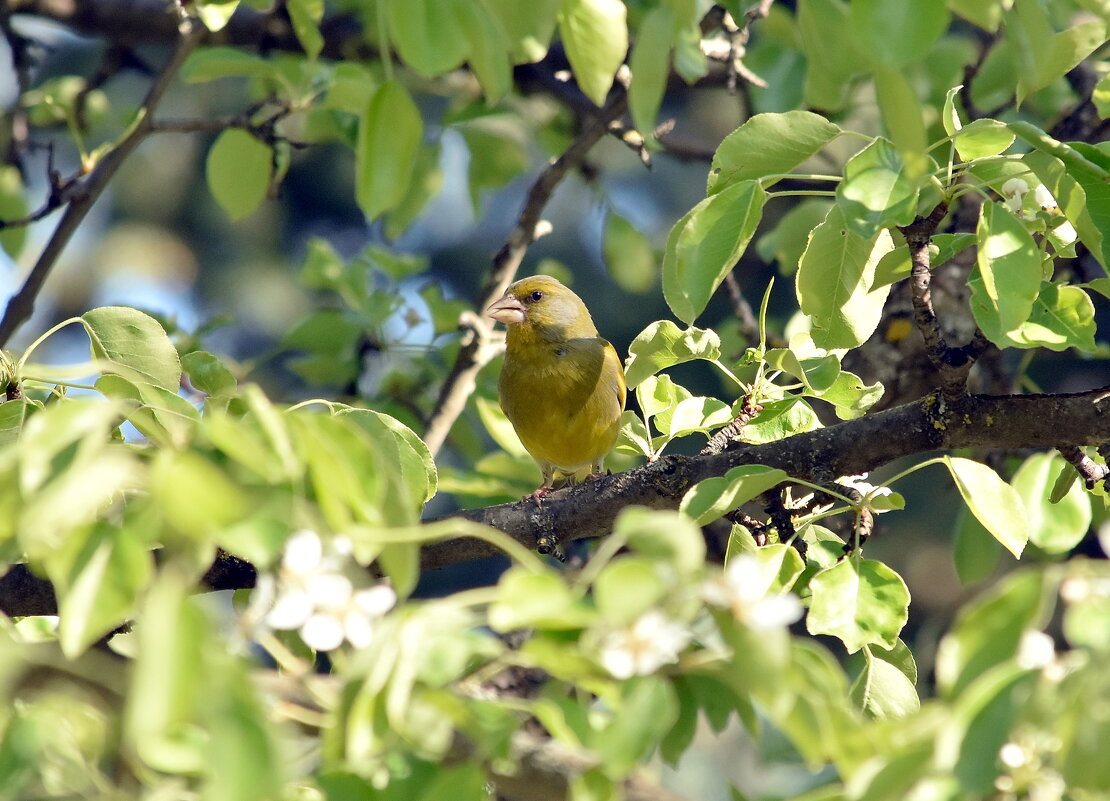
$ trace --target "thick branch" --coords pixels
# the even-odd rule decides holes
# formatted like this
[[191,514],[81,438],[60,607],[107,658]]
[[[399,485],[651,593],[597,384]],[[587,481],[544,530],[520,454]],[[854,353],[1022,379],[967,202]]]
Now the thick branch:
[[5,345],[17,328],[31,316],[36,298],[46,278],[72,236],[110,180],[122,164],[151,130],[153,113],[188,54],[198,45],[204,33],[203,26],[187,20],[180,23],[181,36],[179,44],[167,63],[152,84],[139,110],[136,121],[118,145],[106,154],[86,177],[79,179],[69,197],[69,201],[55,230],[21,288],[9,301],[0,325],[0,346]]
[[[698,482],[742,464],[760,464],[781,468],[791,476],[821,483],[826,477],[866,473],[899,458],[936,451],[970,447],[1006,449],[1051,448],[1063,445],[1095,445],[1110,441],[1110,386],[1082,393],[1062,395],[991,396],[977,395],[947,399],[940,393],[880,413],[762,445],[735,446],[718,454],[693,457],[670,456],[623,474],[598,478],[582,486],[549,494],[539,508],[532,502],[519,502],[464,512],[459,516],[498,528],[531,549],[543,535],[565,541],[606,536],[620,510],[633,504],[656,509],[676,509],[686,491]],[[421,563],[428,569],[493,555],[497,551],[486,543],[465,539],[425,547]]]
[[[734,445],[721,452],[693,457],[670,456],[626,473],[594,479],[582,486],[550,493],[539,507],[531,500],[461,512],[458,517],[496,527],[533,550],[540,537],[551,537],[563,542],[607,536],[620,509],[634,505],[657,509],[676,509],[686,491],[700,480],[722,475],[737,464],[761,464],[784,469],[790,476],[822,483],[827,477],[866,473],[899,458],[936,451],[971,447],[1009,450],[1031,448],[1041,449],[1091,445],[1105,447],[1110,441],[1110,387],[1066,395],[964,396],[950,400],[937,393],[914,402],[862,418],[761,445]],[[50,583],[33,575],[24,565],[15,565],[0,581],[0,612],[13,616],[56,613],[56,603]],[[422,553],[422,568],[432,569],[498,554],[494,545],[464,537],[427,546]],[[210,589],[234,589],[254,587],[255,574],[253,566],[224,554],[211,567],[202,582]]]

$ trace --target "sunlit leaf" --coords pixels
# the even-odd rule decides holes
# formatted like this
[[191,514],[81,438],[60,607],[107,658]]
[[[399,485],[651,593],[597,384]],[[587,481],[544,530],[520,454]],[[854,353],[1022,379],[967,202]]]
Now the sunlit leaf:
[[797,110],[783,113],[764,113],[753,116],[724,139],[715,152],[709,175],[707,192],[712,195],[739,182],[789,172],[815,154],[842,133],[839,127],[822,116],[811,112]]
[[815,344],[826,349],[856,347],[869,338],[878,325],[889,289],[888,285],[873,288],[876,266],[881,258],[895,246],[889,232],[881,229],[868,238],[862,237],[848,227],[840,206],[831,208],[825,222],[813,230],[799,264],[796,280],[797,293],[801,310],[813,318],[812,334]]
[[815,575],[809,583],[812,596],[810,609],[806,619],[808,631],[812,634],[827,634],[841,639],[850,654],[866,645],[877,644],[889,649],[895,647],[898,637],[908,618],[909,592],[903,579],[885,564],[874,560],[860,560],[849,558]]
[[603,105],[613,82],[616,71],[623,61],[628,49],[628,31],[626,23],[626,6],[619,0],[563,0],[558,15],[559,31],[578,86],[587,97],[599,106]]
[[177,351],[159,323],[147,314],[129,307],[110,306],[94,309],[82,315],[82,322],[90,338],[93,356],[119,366],[126,378],[128,370],[156,386],[175,393],[180,386],[181,368]]
[[1028,518],[1020,495],[1000,478],[996,472],[986,465],[966,458],[945,456],[944,460],[950,471],[958,489],[969,509],[991,534],[1016,557],[1020,556],[1029,538]]
[[663,286],[665,299],[676,317],[689,324],[701,314],[713,294],[745,250],[761,219],[767,195],[756,181],[744,181],[735,184],[707,198],[676,223],[668,239],[663,264]]
[[694,519],[697,524],[703,525],[716,519],[788,479],[788,475],[780,469],[759,465],[741,465],[731,469],[723,476],[712,477],[699,482],[685,494],[680,505],[680,510]]
[[693,328],[681,329],[671,320],[653,322],[633,340],[629,347],[629,357],[625,365],[626,379],[629,389],[634,388],[646,378],[668,367],[696,359],[716,360],[720,355],[720,339],[713,330]]

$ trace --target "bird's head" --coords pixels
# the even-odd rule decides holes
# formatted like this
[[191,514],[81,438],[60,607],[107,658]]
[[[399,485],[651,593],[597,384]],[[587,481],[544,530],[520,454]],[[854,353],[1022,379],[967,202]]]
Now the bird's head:
[[579,297],[555,278],[543,274],[522,279],[510,285],[501,299],[487,309],[489,316],[507,325],[511,336],[528,334],[549,341],[559,341],[576,338],[597,336],[597,330],[585,305]]

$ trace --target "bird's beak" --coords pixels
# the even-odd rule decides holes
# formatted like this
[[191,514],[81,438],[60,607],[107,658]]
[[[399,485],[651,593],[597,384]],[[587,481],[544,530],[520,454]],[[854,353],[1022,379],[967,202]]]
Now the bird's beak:
[[489,307],[487,311],[488,316],[507,325],[523,323],[525,316],[525,306],[515,297],[507,295]]

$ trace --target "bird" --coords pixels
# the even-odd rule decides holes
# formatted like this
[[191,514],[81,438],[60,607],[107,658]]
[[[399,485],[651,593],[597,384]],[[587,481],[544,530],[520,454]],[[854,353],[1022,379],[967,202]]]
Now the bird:
[[499,379],[500,404],[526,450],[539,465],[543,478],[541,486],[527,497],[537,501],[553,489],[557,472],[573,485],[602,472],[604,459],[615,443],[626,398],[626,382],[620,358],[612,344],[600,336],[586,305],[575,293],[552,276],[536,275],[511,283],[500,300],[491,305],[486,314],[507,326],[505,356]]

